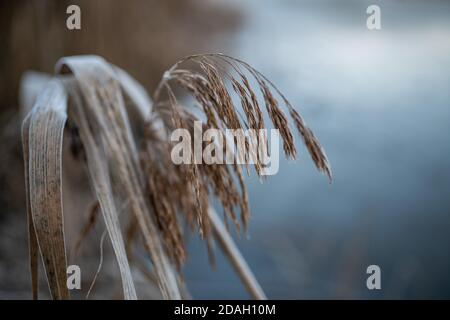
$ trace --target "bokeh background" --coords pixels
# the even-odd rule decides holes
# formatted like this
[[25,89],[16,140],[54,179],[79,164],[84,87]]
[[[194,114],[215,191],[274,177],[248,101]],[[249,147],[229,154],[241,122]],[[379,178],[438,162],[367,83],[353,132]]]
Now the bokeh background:
[[[21,74],[28,69],[52,72],[55,61],[63,55],[96,53],[127,70],[151,91],[164,70],[180,57],[192,53],[221,51],[246,60],[275,82],[315,131],[326,150],[333,168],[334,180],[331,186],[314,168],[303,147],[299,146],[300,155],[297,161],[281,161],[279,173],[261,184],[256,177],[248,179],[252,217],[248,237],[234,235],[239,246],[269,298],[301,299],[306,298],[366,298],[371,299],[450,298],[450,159],[450,3],[446,1],[297,1],[293,0],[207,1],[30,1],[19,0],[0,3],[0,116],[1,122],[0,183],[0,298],[30,298],[29,287],[22,167],[19,132],[18,84]],[[225,259],[217,251],[217,263],[215,269],[210,268],[203,243],[193,235],[189,238],[189,260],[184,270],[188,288],[195,299],[248,298],[247,294]],[[65,27],[65,8],[75,2],[82,9],[82,31],[68,31]],[[382,30],[370,31],[366,28],[366,9],[371,3],[381,6]],[[369,291],[366,287],[366,267],[372,264],[380,265],[382,289]],[[98,297],[114,297],[107,291],[98,293]],[[104,275],[98,281],[108,283],[111,279]]]

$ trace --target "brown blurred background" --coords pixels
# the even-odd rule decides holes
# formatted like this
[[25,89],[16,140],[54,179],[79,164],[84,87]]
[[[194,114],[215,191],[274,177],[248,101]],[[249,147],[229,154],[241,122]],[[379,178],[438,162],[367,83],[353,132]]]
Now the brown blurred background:
[[[189,0],[185,1],[170,0],[166,1],[144,0],[121,1],[117,0],[74,1],[31,0],[1,1],[0,6],[1,39],[0,46],[0,105],[2,109],[17,105],[17,97],[19,78],[25,70],[35,70],[52,73],[56,60],[63,56],[82,54],[98,54],[128,71],[149,89],[153,88],[163,71],[181,57],[185,55],[204,51],[214,47],[213,41],[222,45],[226,39],[225,32],[235,30],[239,23],[238,12],[224,5],[208,1]],[[66,8],[72,4],[78,4],[81,9],[82,30],[67,30],[66,25]]]

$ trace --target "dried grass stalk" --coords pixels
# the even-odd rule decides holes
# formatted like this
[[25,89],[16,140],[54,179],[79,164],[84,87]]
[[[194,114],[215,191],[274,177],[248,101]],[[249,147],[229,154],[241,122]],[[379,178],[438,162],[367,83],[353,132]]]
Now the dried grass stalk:
[[225,255],[230,261],[233,267],[248,291],[254,299],[261,300],[268,299],[245,260],[235,244],[227,230],[224,227],[219,217],[212,206],[209,211],[209,218],[210,218],[214,234],[219,244]]
[[[165,299],[181,299],[184,288],[179,274],[186,257],[182,219],[193,230],[198,230],[210,249],[215,238],[253,298],[264,299],[265,295],[223,224],[210,204],[210,198],[215,197],[223,207],[226,227],[229,218],[238,230],[247,228],[249,217],[248,197],[241,168],[238,164],[204,164],[174,165],[170,155],[172,145],[168,136],[175,128],[184,128],[193,133],[196,115],[178,102],[174,89],[175,84],[192,94],[204,119],[201,123],[202,129],[266,129],[262,104],[274,128],[280,130],[285,156],[295,159],[296,149],[288,118],[278,103],[280,98],[300,134],[315,165],[331,179],[331,170],[325,153],[312,132],[282,93],[264,76],[245,62],[222,54],[205,54],[186,57],[178,62],[165,73],[153,96],[154,104],[143,88],[124,71],[95,56],[81,56],[62,58],[57,65],[58,79],[51,81],[39,97],[23,125],[23,139],[26,173],[27,202],[30,236],[30,260],[33,283],[33,296],[37,299],[37,257],[39,244],[53,298],[68,298],[65,269],[66,259],[62,221],[61,188],[61,149],[63,129],[66,120],[67,96],[69,100],[69,115],[80,136],[91,181],[118,263],[123,286],[124,299],[137,299],[126,250],[137,236],[141,236],[151,259],[156,280]],[[125,245],[118,217],[118,208],[125,206],[131,214]],[[268,146],[267,137],[263,135],[245,141],[247,149],[251,144]],[[261,154],[253,155],[255,171],[261,176],[263,168]],[[233,96],[240,100],[240,108],[234,106]],[[253,88],[251,82],[256,82],[260,98]],[[193,68],[185,68],[187,63],[194,64]]]

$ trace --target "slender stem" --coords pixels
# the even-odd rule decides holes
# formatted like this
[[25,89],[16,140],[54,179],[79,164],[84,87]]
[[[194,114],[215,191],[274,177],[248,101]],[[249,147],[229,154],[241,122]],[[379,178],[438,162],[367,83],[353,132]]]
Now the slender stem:
[[233,240],[225,228],[222,222],[214,208],[210,207],[208,211],[214,235],[217,241],[243,283],[251,296],[257,300],[266,300],[267,298],[261,287],[255,277]]

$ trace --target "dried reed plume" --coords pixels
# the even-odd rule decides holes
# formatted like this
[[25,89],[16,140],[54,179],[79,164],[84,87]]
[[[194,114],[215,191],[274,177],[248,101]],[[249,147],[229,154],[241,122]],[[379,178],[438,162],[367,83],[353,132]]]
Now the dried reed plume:
[[[146,137],[141,155],[141,162],[146,172],[152,204],[157,215],[159,224],[165,239],[165,244],[177,264],[182,265],[185,256],[184,247],[177,213],[181,213],[191,227],[196,226],[201,234],[208,238],[211,230],[207,211],[211,195],[219,200],[224,211],[225,219],[231,219],[239,231],[240,225],[236,214],[239,209],[242,224],[246,229],[249,218],[249,209],[248,198],[241,169],[238,165],[211,165],[203,164],[175,165],[170,159],[170,151],[173,146],[168,135],[176,128],[185,128],[193,131],[194,120],[201,120],[176,100],[173,85],[178,86],[190,93],[196,100],[198,108],[206,119],[203,123],[203,131],[212,128],[222,130],[229,129],[262,129],[266,127],[261,104],[248,79],[248,75],[252,77],[260,91],[266,111],[275,129],[279,130],[283,143],[283,148],[286,156],[292,159],[296,157],[296,148],[287,117],[281,108],[275,94],[282,100],[318,169],[323,172],[331,179],[331,170],[325,153],[313,133],[306,125],[302,118],[280,91],[265,77],[247,63],[227,55],[215,53],[188,56],[175,64],[165,73],[154,94],[154,115],[146,124]],[[156,135],[154,128],[158,122],[162,122],[166,135],[161,138],[161,130]],[[263,165],[258,156],[254,165],[256,171],[259,176]],[[233,94],[240,100],[241,108],[237,108],[232,101]],[[267,136],[261,140],[245,142],[267,145]],[[227,87],[227,82],[231,84],[232,92]],[[184,67],[190,63],[190,68]]]
[[[203,164],[175,165],[171,160],[172,143],[169,138],[171,132],[178,127],[194,131],[194,121],[202,120],[203,129],[266,129],[262,104],[274,128],[280,132],[286,157],[296,158],[296,149],[288,118],[280,106],[279,99],[289,114],[317,168],[331,179],[331,170],[326,156],[315,136],[282,93],[265,77],[247,63],[223,54],[201,54],[185,57],[166,71],[153,96],[153,103],[141,86],[124,71],[95,56],[79,56],[62,58],[57,65],[58,76],[46,84],[23,124],[23,144],[24,148],[31,265],[33,284],[33,296],[37,298],[37,265],[38,245],[43,258],[52,297],[58,299],[69,298],[69,293],[66,287],[66,260],[61,191],[62,137],[67,117],[70,122],[70,130],[79,142],[73,149],[83,153],[84,157],[77,157],[87,163],[91,183],[98,201],[75,247],[75,252],[96,220],[94,212],[101,211],[118,264],[123,285],[124,299],[137,299],[129,265],[133,263],[130,244],[137,238],[142,239],[153,264],[152,272],[165,299],[181,299],[182,286],[178,277],[186,256],[182,225],[185,221],[191,230],[198,230],[210,248],[215,238],[254,298],[266,297],[210,204],[211,199],[216,198],[223,208],[225,224],[229,218],[238,230],[247,228],[250,212],[242,168],[237,164]],[[178,87],[195,97],[197,108],[191,110],[179,103],[175,93]],[[120,228],[118,206],[127,207],[129,225],[124,237]],[[267,137],[245,140],[246,145],[268,145]],[[261,176],[263,164],[258,154],[253,168]],[[233,98],[240,100],[240,108],[234,105]],[[259,94],[252,88],[252,81],[259,90]],[[29,96],[25,101],[33,101]]]

